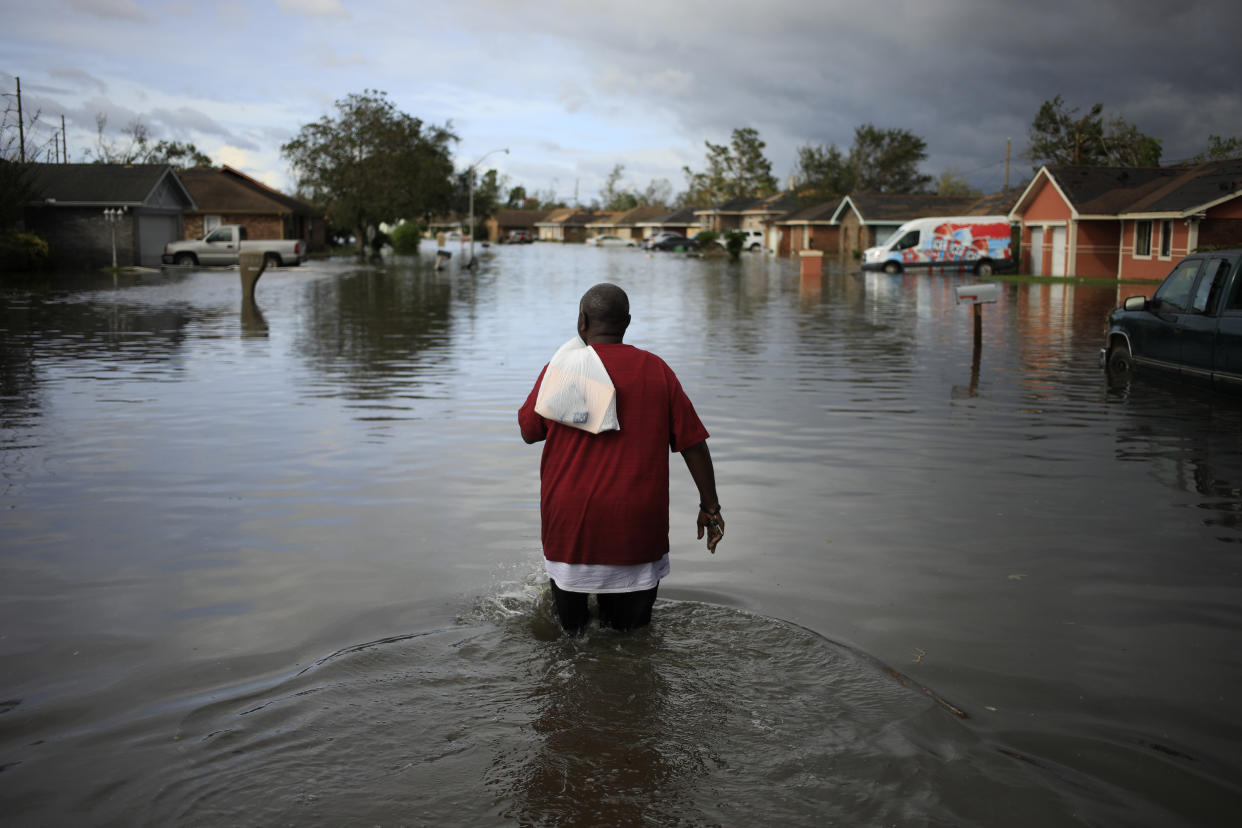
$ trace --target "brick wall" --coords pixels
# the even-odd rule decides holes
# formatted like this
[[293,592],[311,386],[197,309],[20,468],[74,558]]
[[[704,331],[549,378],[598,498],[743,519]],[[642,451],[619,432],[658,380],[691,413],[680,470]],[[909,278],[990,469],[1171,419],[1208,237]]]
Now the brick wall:
[[[283,217],[276,215],[230,214],[220,214],[220,224],[231,225],[240,225],[245,227],[248,239],[258,240],[263,239],[286,239]],[[204,236],[204,213],[185,213],[184,218],[184,227],[183,238],[188,239],[198,239]]]

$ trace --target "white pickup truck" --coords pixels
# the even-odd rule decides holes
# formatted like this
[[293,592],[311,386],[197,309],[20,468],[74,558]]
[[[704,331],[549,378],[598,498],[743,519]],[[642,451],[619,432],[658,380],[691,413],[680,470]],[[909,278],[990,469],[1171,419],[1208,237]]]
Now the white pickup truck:
[[266,268],[300,264],[307,259],[305,242],[295,240],[247,240],[245,228],[239,225],[222,225],[208,232],[202,239],[171,242],[165,245],[162,260],[164,264],[189,265],[234,265],[238,263],[238,253],[242,250],[258,250],[264,253],[264,264]]

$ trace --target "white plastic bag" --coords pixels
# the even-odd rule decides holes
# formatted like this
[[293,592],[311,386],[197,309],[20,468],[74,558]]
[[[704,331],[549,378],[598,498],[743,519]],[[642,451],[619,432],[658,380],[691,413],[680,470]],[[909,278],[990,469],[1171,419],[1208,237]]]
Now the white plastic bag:
[[616,392],[607,371],[595,350],[576,336],[559,348],[549,363],[537,394],[535,412],[548,419],[596,434],[603,431],[620,429],[616,413]]

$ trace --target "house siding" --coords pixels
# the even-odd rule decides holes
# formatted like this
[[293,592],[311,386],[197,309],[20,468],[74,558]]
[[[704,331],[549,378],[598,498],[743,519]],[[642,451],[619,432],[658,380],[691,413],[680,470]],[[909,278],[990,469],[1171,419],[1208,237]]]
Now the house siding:
[[[102,267],[111,265],[112,227],[104,218],[100,209],[91,208],[62,208],[31,210],[27,212],[26,225],[29,230],[47,240],[54,260],[59,267]],[[137,265],[135,254],[135,212],[129,210],[116,227],[116,244],[117,262],[120,267]]]
[[1118,251],[1121,235],[1121,223],[1114,220],[1101,220],[1097,221],[1080,221],[1070,227],[1076,246],[1076,253],[1069,271],[1071,275],[1093,278],[1115,278],[1118,266]]

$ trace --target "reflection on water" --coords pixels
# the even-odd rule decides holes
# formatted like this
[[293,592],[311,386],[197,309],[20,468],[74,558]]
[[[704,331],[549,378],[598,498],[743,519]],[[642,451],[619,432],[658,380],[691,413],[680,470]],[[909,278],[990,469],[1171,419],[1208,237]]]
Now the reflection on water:
[[[192,271],[0,287],[0,806],[30,823],[333,824],[355,821],[408,824],[701,824],[1228,825],[1242,800],[1239,565],[1242,407],[1146,381],[1110,389],[1095,359],[1116,288],[1004,283],[998,303],[984,307],[977,347],[970,308],[953,303],[957,277],[865,274],[800,278],[795,265],[749,254],[737,263],[546,245],[484,249],[477,271],[435,267],[434,253],[374,266],[334,260],[264,274],[253,302],[243,301],[236,271]],[[731,535],[714,557],[695,542],[692,486],[674,466],[672,565],[651,630],[570,641],[557,636],[538,578],[538,450],[518,439],[514,414],[547,357],[572,333],[580,293],[602,279],[620,282],[632,296],[631,342],[658,352],[677,372],[709,429]],[[918,689],[925,686],[970,715],[961,720]]]

